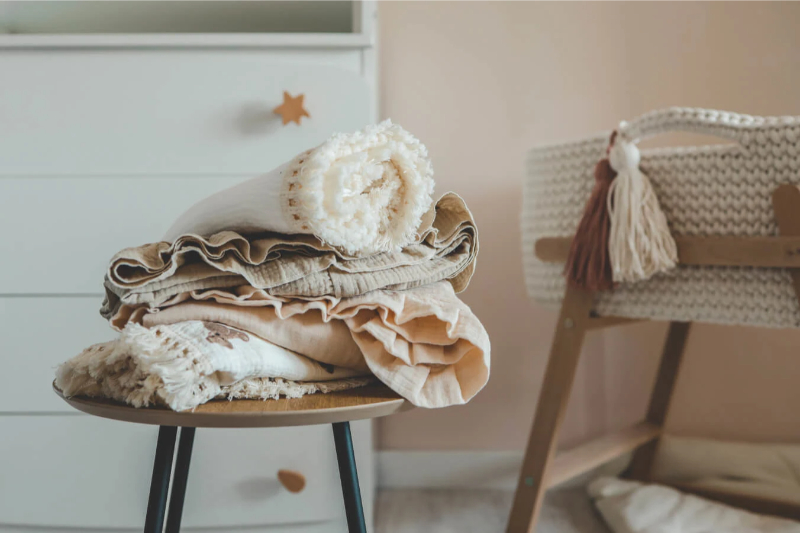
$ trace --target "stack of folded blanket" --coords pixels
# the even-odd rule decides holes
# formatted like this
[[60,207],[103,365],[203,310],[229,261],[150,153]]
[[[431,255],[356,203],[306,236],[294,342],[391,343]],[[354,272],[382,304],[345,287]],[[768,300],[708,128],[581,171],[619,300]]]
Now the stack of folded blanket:
[[112,258],[105,279],[106,297],[100,312],[120,334],[118,340],[92,346],[59,367],[55,384],[68,396],[103,396],[138,406],[165,405],[176,410],[191,409],[213,398],[276,398],[347,389],[373,382],[376,378],[419,407],[440,407],[468,402],[489,378],[489,339],[479,320],[455,294],[465,289],[474,271],[479,239],[471,214],[460,197],[450,192],[434,203],[432,169],[426,148],[408,132],[388,121],[352,134],[338,134],[268,174],[227,189],[200,202],[179,217],[162,241],[122,250]]

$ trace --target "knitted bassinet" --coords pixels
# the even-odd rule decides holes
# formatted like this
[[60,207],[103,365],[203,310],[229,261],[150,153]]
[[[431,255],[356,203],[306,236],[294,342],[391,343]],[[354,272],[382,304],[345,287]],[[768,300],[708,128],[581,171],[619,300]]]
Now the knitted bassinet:
[[[649,177],[674,236],[769,236],[778,235],[771,199],[774,188],[785,183],[800,184],[800,117],[757,117],[704,109],[672,108],[649,113],[618,127],[620,134],[633,141],[669,131],[697,132],[727,139],[735,144],[642,150],[640,168]],[[594,307],[597,315],[681,321],[694,321],[778,327],[800,327],[800,310],[788,270],[776,268],[682,266],[644,281],[619,285],[612,291],[599,293]],[[542,237],[569,237],[574,234],[594,184],[594,167],[605,154],[609,138],[608,131],[580,141],[536,148],[529,152],[523,202],[522,231],[525,274],[529,294],[543,304],[560,304],[565,290],[564,265],[543,263],[535,257],[534,243]]]

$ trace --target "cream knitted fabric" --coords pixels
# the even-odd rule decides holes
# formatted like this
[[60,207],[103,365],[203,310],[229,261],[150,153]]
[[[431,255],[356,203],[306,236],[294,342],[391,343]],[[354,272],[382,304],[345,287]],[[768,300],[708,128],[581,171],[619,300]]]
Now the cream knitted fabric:
[[[650,113],[622,126],[621,133],[633,141],[667,131],[684,131],[708,134],[732,140],[736,144],[642,150],[640,167],[649,177],[674,236],[768,236],[778,234],[771,202],[772,191],[779,185],[789,183],[800,184],[800,117],[755,117],[705,109],[673,108]],[[646,281],[619,285],[616,290],[598,295],[596,310],[600,315],[785,327],[800,327],[800,309],[787,271],[783,269],[679,266],[667,274],[659,274]],[[564,293],[563,264],[543,264],[535,258],[534,242],[541,237],[567,237],[574,233],[594,184],[593,167],[605,154],[608,132],[584,140],[533,149],[528,156],[522,214],[523,252],[526,283],[531,296],[546,304],[559,305]]]
[[93,345],[59,366],[56,377],[56,385],[67,396],[104,396],[138,407],[161,403],[177,411],[190,409],[219,396],[240,397],[249,392],[251,398],[297,397],[318,391],[335,390],[317,386],[319,382],[354,379],[369,375],[366,370],[325,365],[240,330],[222,324],[202,321],[186,321],[171,325],[160,325],[150,329],[131,322],[116,341]]

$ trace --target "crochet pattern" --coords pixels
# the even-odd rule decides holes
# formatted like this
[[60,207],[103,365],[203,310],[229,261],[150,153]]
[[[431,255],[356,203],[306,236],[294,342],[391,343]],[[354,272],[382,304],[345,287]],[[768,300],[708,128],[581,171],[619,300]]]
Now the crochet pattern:
[[[736,144],[642,150],[640,168],[649,176],[673,236],[772,236],[778,234],[770,196],[778,185],[789,183],[800,185],[800,117],[756,117],[720,111],[688,108],[672,108],[649,113],[629,123],[622,123],[617,131],[632,141],[670,131],[694,132],[726,138]],[[704,267],[679,265],[676,269],[641,282],[621,284],[612,291],[597,294],[596,311],[599,315],[662,320],[693,321],[777,327],[800,327],[800,310],[787,269],[742,267]],[[581,141],[536,148],[529,151],[523,201],[522,238],[526,283],[530,295],[544,304],[559,305],[566,289],[562,264],[546,264],[535,258],[534,243],[542,237],[568,237],[574,234],[594,184],[594,167],[605,154],[609,133],[605,132]]]

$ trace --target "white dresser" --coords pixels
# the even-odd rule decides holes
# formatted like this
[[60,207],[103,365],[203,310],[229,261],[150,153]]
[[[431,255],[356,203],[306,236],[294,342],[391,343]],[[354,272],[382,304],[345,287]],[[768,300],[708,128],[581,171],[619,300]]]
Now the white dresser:
[[[55,533],[91,530],[95,533],[142,529],[158,428],[92,418],[74,412],[50,390],[55,366],[90,344],[111,339],[115,334],[99,315],[103,273],[109,257],[120,248],[159,240],[177,214],[207,194],[268,170],[339,131],[354,131],[375,120],[374,6],[369,3],[331,2],[4,2],[0,3],[0,228],[0,368],[5,379],[0,390],[0,532]],[[184,528],[206,527],[211,531],[334,533],[346,531],[331,428],[327,425],[273,430],[198,430],[184,515]],[[373,477],[370,425],[366,422],[352,425],[367,520],[371,520]],[[303,94],[310,119],[284,126],[272,110],[282,102],[282,93]],[[305,490],[291,495],[276,479],[278,469],[300,470],[309,481]]]

